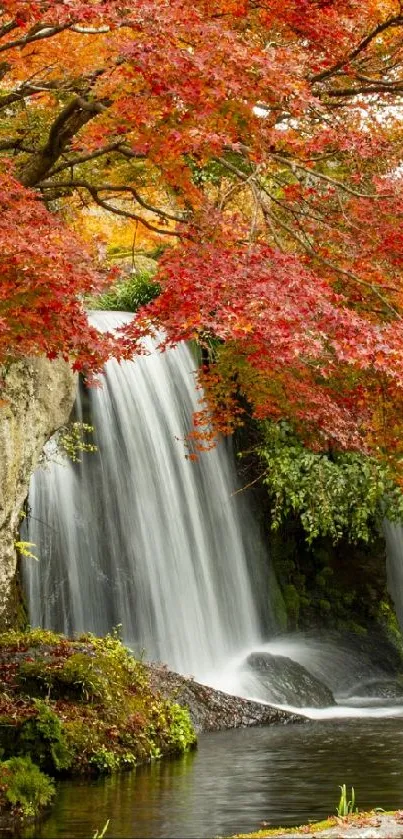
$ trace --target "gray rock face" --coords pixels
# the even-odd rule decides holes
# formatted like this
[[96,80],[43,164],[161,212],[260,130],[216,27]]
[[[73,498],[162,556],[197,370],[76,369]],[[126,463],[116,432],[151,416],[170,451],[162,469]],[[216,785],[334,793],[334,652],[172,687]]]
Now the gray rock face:
[[366,697],[385,700],[395,700],[401,704],[403,700],[403,685],[400,681],[385,678],[384,680],[379,678],[377,679],[367,680],[352,690],[350,696],[355,697]]
[[171,699],[182,706],[188,708],[193,725],[198,733],[261,725],[272,725],[308,722],[307,718],[292,712],[271,707],[265,704],[232,695],[208,686],[199,683],[191,678],[183,676],[170,670],[163,665],[149,663],[146,666],[151,685],[155,690],[159,690],[163,696]]
[[17,601],[15,580],[16,562],[15,540],[20,520],[20,513],[27,494],[30,477],[37,464],[46,440],[68,420],[75,396],[77,378],[67,363],[62,360],[49,361],[43,358],[33,358],[16,363],[2,373],[3,386],[1,392],[0,419],[0,630],[15,625],[16,619]]
[[264,652],[251,653],[246,660],[246,667],[260,683],[260,694],[263,699],[262,688],[263,688],[265,701],[283,705],[290,705],[296,707],[315,707],[319,708],[328,707],[336,704],[332,693],[329,688],[308,672],[305,667],[287,657],[275,655]]

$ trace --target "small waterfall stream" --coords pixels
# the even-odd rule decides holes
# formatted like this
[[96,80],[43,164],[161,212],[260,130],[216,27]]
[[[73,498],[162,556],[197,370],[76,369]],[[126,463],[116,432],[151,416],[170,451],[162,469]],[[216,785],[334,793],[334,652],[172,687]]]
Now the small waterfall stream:
[[387,571],[388,589],[395,606],[396,614],[401,631],[403,632],[403,525],[384,520],[383,529],[386,542],[387,556]]
[[[79,392],[76,409],[77,417],[94,425],[97,453],[84,454],[80,465],[55,457],[55,444],[50,441],[50,462],[35,473],[30,486],[26,540],[35,543],[39,562],[24,560],[24,577],[31,623],[70,633],[90,630],[101,635],[121,623],[125,640],[150,659],[162,660],[178,671],[202,678],[245,648],[252,648],[260,639],[257,599],[262,587],[249,570],[265,563],[265,579],[269,576],[258,531],[243,493],[234,494],[238,486],[234,466],[224,442],[195,462],[185,459],[183,441],[199,398],[193,378],[195,363],[188,347],[181,346],[164,354],[155,353],[127,363],[108,362],[103,387]],[[91,319],[99,329],[113,329],[131,317],[123,313],[95,313]]]
[[[33,475],[29,495],[29,514],[22,539],[32,542],[39,561],[23,559],[23,575],[31,623],[69,634],[90,631],[102,635],[121,623],[124,641],[147,659],[165,662],[171,668],[226,691],[282,705],[303,707],[309,716],[391,713],[385,698],[391,679],[389,670],[353,644],[344,645],[332,637],[277,636],[272,604],[280,595],[245,493],[240,491],[230,446],[223,442],[194,462],[186,460],[183,441],[200,398],[194,382],[195,362],[188,347],[182,345],[161,355],[150,346],[150,354],[120,365],[113,361],[108,362],[102,388],[80,388],[75,409],[76,418],[93,425],[97,453],[84,453],[80,464],[61,458],[54,439],[47,445],[47,462]],[[403,627],[403,528],[386,523],[390,588]],[[90,317],[99,329],[111,330],[130,320],[130,314],[97,312]],[[270,666],[267,656],[279,659],[275,676],[250,670],[249,654],[257,651],[265,669]],[[306,677],[298,666],[331,690],[340,706],[321,699],[320,685],[311,683],[306,694]],[[403,695],[398,684],[393,713],[398,713],[396,702],[403,702]],[[297,663],[290,676],[289,660]]]

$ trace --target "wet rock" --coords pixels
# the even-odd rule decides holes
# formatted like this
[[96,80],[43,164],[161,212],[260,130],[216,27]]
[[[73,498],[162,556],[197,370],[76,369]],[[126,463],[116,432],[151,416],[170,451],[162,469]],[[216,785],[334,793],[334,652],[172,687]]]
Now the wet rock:
[[168,670],[164,665],[148,664],[147,669],[152,688],[158,690],[166,697],[189,709],[190,715],[195,729],[198,733],[259,725],[282,724],[307,721],[307,719],[297,714],[270,707],[262,703],[231,695],[199,683],[188,677],[183,676]]
[[371,679],[359,685],[352,690],[350,695],[355,697],[370,698],[378,698],[384,700],[390,700],[403,701],[403,684],[398,681],[389,679]]
[[259,693],[265,701],[283,705],[291,705],[295,707],[311,707],[322,708],[331,706],[336,704],[332,693],[328,687],[316,678],[302,665],[287,657],[272,654],[265,652],[256,652],[248,656],[245,665],[252,672],[254,677],[258,680],[260,689]]

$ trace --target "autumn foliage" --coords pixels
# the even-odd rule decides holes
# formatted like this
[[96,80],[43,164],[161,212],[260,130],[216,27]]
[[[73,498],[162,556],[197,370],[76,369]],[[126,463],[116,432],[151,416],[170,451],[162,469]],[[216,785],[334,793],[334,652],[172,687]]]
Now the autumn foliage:
[[94,328],[89,326],[79,295],[93,292],[102,286],[102,274],[95,271],[89,254],[83,253],[82,243],[70,233],[58,219],[49,213],[33,192],[23,187],[12,177],[6,174],[0,174],[0,201],[1,215],[0,238],[0,358],[5,359],[44,353],[51,359],[60,355],[67,360],[71,359],[78,369],[85,367],[88,371],[100,368],[114,348],[114,340],[108,336],[100,336]]
[[[400,167],[403,132],[399,100],[403,89],[403,7],[398,0],[171,0],[16,2],[0,0],[0,201],[4,222],[1,227],[0,358],[6,361],[27,353],[70,356],[77,369],[98,370],[108,354],[127,355],[136,351],[144,333],[163,327],[166,345],[196,338],[204,348],[204,364],[200,377],[207,390],[207,410],[219,430],[232,431],[247,411],[259,418],[287,418],[312,445],[377,451],[399,460],[403,385],[402,260],[403,175]],[[158,277],[163,291],[117,339],[98,335],[87,326],[82,299],[106,280],[92,253],[87,255],[67,223],[82,212],[115,213],[135,230],[144,229],[168,243]],[[210,437],[204,412],[196,419],[198,440]]]

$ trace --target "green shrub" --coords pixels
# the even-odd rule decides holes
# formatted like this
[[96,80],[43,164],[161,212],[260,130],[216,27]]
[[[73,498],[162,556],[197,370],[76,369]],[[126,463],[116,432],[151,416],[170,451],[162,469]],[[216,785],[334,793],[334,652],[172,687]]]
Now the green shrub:
[[0,787],[4,792],[4,796],[11,808],[16,808],[25,816],[36,816],[41,809],[49,804],[55,792],[53,783],[32,761],[29,757],[14,757],[0,764]]
[[24,722],[20,729],[20,734],[17,747],[19,752],[34,757],[40,766],[53,773],[68,769],[72,765],[73,755],[67,746],[66,740],[61,721],[55,712],[51,709],[47,703],[41,700],[35,699],[33,703],[37,714]]
[[286,422],[265,422],[260,425],[263,441],[258,450],[264,469],[263,482],[266,486],[271,500],[272,529],[276,530],[291,516],[299,516],[308,543],[321,536],[329,536],[334,543],[345,536],[352,542],[373,540],[378,533],[382,522],[385,517],[392,521],[403,520],[403,494],[387,465],[372,457],[352,452],[318,452],[307,449]]
[[90,765],[94,767],[99,774],[109,774],[119,769],[120,767],[120,761],[118,756],[104,746],[100,746],[96,751],[94,751],[89,760]]
[[168,717],[169,725],[169,740],[174,747],[178,750],[184,752],[188,750],[194,746],[196,742],[196,737],[190,717],[189,711],[175,703],[171,703],[169,709]]
[[143,271],[134,273],[127,278],[118,282],[110,289],[102,295],[88,302],[94,308],[103,310],[136,311],[142,306],[150,302],[162,292],[159,283],[155,282],[151,273]]

